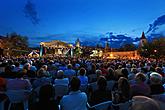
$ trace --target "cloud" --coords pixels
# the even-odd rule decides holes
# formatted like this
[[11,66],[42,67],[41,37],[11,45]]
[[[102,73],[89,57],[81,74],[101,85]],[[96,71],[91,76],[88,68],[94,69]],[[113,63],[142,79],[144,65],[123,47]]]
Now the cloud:
[[158,26],[160,26],[164,24],[165,24],[165,15],[163,15],[159,17],[151,24],[149,24],[149,28],[147,32],[147,33],[151,32],[155,32],[158,28]]
[[26,17],[31,20],[32,24],[36,25],[39,24],[39,20],[40,21],[38,17],[38,14],[36,10],[34,2],[33,4],[32,1],[28,0],[27,3],[26,2],[23,12],[24,10],[25,17]]

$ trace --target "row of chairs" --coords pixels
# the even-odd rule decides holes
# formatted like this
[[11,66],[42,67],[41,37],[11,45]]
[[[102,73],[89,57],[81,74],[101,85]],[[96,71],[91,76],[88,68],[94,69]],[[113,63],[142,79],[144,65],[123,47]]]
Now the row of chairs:
[[[9,90],[3,93],[6,94],[8,97],[10,101],[10,103],[8,109],[9,110],[10,110],[12,104],[20,103],[23,102],[24,106],[24,110],[28,110],[28,97],[31,91],[25,90]],[[132,102],[133,101],[129,101],[125,103],[115,104],[112,103],[112,101],[105,101],[107,102],[103,102],[99,104],[92,106],[91,107],[88,103],[87,105],[89,109],[90,110],[90,109],[95,110],[106,110],[110,107],[113,109],[114,106],[118,106],[119,110],[127,110],[130,106]],[[165,94],[161,94],[159,95],[153,95],[152,98],[156,100],[159,104],[161,108],[161,110],[165,110]],[[0,110],[4,110],[4,104],[7,99],[6,99],[2,101],[1,100],[0,107],[1,107]]]
[[[69,90],[69,89],[68,85],[54,85],[56,97],[59,97],[57,96],[62,97],[64,95],[68,94]],[[97,83],[95,82],[93,83],[91,83],[87,85],[82,85],[81,84],[80,89],[82,92],[86,92],[87,93],[88,92],[88,88],[90,88],[91,87],[94,92],[97,88]],[[114,86],[115,81],[107,81],[107,88],[108,90],[112,90],[113,84]],[[34,90],[38,95],[39,93],[40,87],[38,87]]]
[[0,93],[5,95],[9,98],[7,99],[6,97],[0,104],[1,109],[0,110],[4,110],[4,106],[7,100],[9,99],[10,102],[8,108],[8,110],[10,110],[13,104],[23,103],[24,109],[25,110],[27,110],[28,106],[28,100],[29,94],[32,92],[28,90],[7,90],[7,91],[2,93],[2,92]]

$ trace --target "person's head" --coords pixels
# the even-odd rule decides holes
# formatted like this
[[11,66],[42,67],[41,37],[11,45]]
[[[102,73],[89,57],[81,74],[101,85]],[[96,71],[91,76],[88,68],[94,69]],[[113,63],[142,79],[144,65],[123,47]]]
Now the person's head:
[[30,70],[30,65],[31,67],[30,63],[25,63],[23,69]]
[[122,92],[123,95],[127,98],[131,97],[130,96],[130,85],[128,81],[125,77],[120,77],[118,81],[118,90]]
[[126,68],[122,68],[121,72],[124,77],[128,78],[128,70]]
[[132,64],[132,68],[137,68],[136,64]]
[[71,91],[78,91],[80,87],[80,82],[79,78],[78,78],[74,76],[74,78],[73,76],[70,82]]
[[156,72],[161,73],[162,73],[162,68],[160,67],[156,67],[155,70]]
[[12,72],[12,70],[10,66],[6,66],[5,69],[5,74],[11,74]]
[[96,73],[98,79],[102,74],[102,71],[99,69],[98,70],[97,68]]
[[79,75],[83,76],[87,73],[86,72],[85,68],[80,68],[79,73]]
[[37,72],[37,77],[39,77],[39,78],[44,76],[44,72],[45,72],[43,68],[40,68]]
[[64,78],[64,74],[63,70],[58,70],[57,73],[57,78],[59,79],[63,79]]
[[112,68],[108,68],[108,73],[110,74],[114,74],[114,70]]
[[15,62],[15,66],[18,67],[20,66],[20,63],[19,62]]
[[107,86],[107,82],[105,77],[104,76],[100,76],[97,81],[97,85],[100,90],[105,90]]
[[122,65],[118,65],[118,69],[122,69]]
[[141,73],[137,73],[135,77],[136,82],[145,82],[146,81],[146,77],[143,73],[139,72]]
[[131,108],[131,110],[160,110],[160,108],[157,102],[154,100],[148,97],[144,96],[134,96],[133,98],[133,102]]
[[55,94],[55,90],[53,86],[48,84],[46,85],[45,85],[40,88],[39,95],[39,100],[42,101],[48,101],[52,98],[54,98]]
[[162,77],[159,73],[153,72],[150,74],[150,80],[151,84],[161,84],[162,82]]
[[25,75],[27,75],[27,70],[25,69],[23,69],[19,71],[18,74]]
[[94,64],[93,63],[91,67],[92,71],[96,71],[96,65]]
[[138,73],[137,69],[135,68],[131,68],[131,73],[135,74]]
[[46,66],[48,65],[43,65],[42,68],[46,71],[48,67]]
[[67,68],[70,69],[72,69],[72,64],[68,64]]
[[107,80],[111,80],[114,79],[115,75],[114,74],[114,70],[113,69],[109,67],[108,70],[108,74],[106,74],[106,78]]

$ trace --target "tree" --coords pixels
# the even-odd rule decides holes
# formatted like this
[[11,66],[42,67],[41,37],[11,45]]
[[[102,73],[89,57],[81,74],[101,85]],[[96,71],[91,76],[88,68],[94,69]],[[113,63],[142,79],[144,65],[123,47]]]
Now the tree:
[[80,56],[82,53],[81,49],[79,48],[81,47],[77,47],[74,49],[74,53],[76,56]]
[[162,37],[158,39],[155,39],[151,42],[146,43],[143,47],[139,48],[138,51],[139,52],[141,56],[149,58],[157,58],[155,59],[160,58],[161,58],[165,56],[165,38]]
[[132,43],[130,44],[126,44],[122,46],[119,50],[124,51],[132,51],[136,50],[136,48],[134,44]]
[[4,41],[4,44],[7,49],[9,49],[10,54],[14,54],[12,52],[12,50],[17,50],[15,51],[19,50],[18,51],[24,50],[28,50],[29,49],[28,46],[28,38],[25,36],[18,35],[17,33],[11,33],[9,36],[8,35]]
[[24,36],[19,35],[15,33],[11,33],[9,37],[7,39],[7,46],[12,49],[15,49],[24,50],[28,49],[28,38]]

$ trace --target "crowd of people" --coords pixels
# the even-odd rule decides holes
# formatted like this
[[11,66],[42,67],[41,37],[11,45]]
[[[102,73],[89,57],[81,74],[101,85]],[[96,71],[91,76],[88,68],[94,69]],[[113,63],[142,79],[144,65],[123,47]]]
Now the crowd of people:
[[[112,59],[88,58],[84,58],[52,57],[38,58],[18,57],[20,58],[12,57],[0,57],[0,92],[4,91],[0,95],[1,96],[0,100],[4,99],[4,93],[9,90],[26,90],[30,91],[28,96],[29,104],[28,109],[31,110],[85,110],[90,109],[89,105],[92,106],[104,102],[109,101],[113,101],[108,110],[120,110],[118,104],[128,102],[134,103],[135,104],[130,104],[129,108],[132,110],[159,110],[161,109],[156,100],[151,97],[154,95],[159,95],[165,92],[165,60],[143,59],[134,60],[124,59]],[[56,89],[55,85],[61,85],[67,87],[66,92],[58,97],[57,91],[61,88]],[[162,100],[165,104],[165,99]],[[144,103],[139,103],[139,101],[142,102],[144,101]]]

